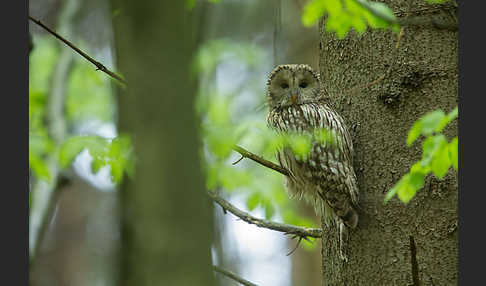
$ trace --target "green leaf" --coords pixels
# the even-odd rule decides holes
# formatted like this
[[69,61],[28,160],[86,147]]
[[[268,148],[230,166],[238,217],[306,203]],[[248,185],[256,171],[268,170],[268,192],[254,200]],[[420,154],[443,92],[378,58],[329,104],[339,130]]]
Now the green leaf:
[[408,134],[407,141],[407,145],[409,146],[421,135],[423,126],[421,120],[417,120],[413,125]]
[[457,171],[458,167],[458,137],[456,137],[452,139],[452,140],[449,144],[449,153],[451,162],[453,166]]
[[427,174],[430,170],[431,169],[426,166],[425,167],[419,162],[414,163],[410,169],[410,173],[420,173]]
[[308,136],[298,134],[294,134],[296,135],[289,136],[288,141],[289,139],[289,144],[293,152],[298,156],[304,158],[307,156],[310,151],[312,145]]
[[457,107],[450,112],[447,116],[442,110],[438,110],[428,113],[414,123],[408,134],[407,141],[407,145],[409,146],[422,134],[426,136],[431,134],[435,132],[441,132],[443,128],[449,124],[453,120],[457,117],[458,113],[458,109]]
[[45,160],[46,156],[51,154],[54,150],[54,146],[45,129],[40,127],[36,129],[37,133],[29,133],[29,166],[33,172],[36,177],[42,180],[49,181],[51,178],[50,174],[49,169]]
[[275,213],[275,209],[273,205],[272,204],[267,202],[264,206],[265,210],[265,217],[267,220],[272,219]]
[[29,154],[29,166],[32,170],[37,178],[42,179],[40,180],[50,181],[51,176],[48,168],[46,164],[40,157],[35,154]]
[[321,143],[328,143],[332,142],[333,137],[333,133],[332,131],[331,133],[329,129],[322,128],[317,130],[315,136],[317,140]]
[[111,178],[114,183],[119,184],[122,180],[125,171],[129,176],[133,176],[135,170],[133,150],[132,144],[130,138],[126,135],[121,135],[112,140],[97,136],[75,136],[68,139],[62,144],[59,153],[59,163],[62,168],[69,166],[78,154],[86,148],[93,158],[91,165],[91,169],[93,173],[97,173],[104,166],[110,166],[110,172]]
[[441,132],[443,129],[445,127],[458,116],[458,108],[456,107],[448,114],[443,118],[441,123],[437,129],[436,132]]
[[388,202],[389,200],[395,196],[398,190],[399,185],[402,183],[403,177],[402,178],[402,179],[393,186],[386,194],[384,199],[384,203]]
[[436,155],[436,153],[443,144],[448,142],[447,141],[444,135],[440,134],[441,135],[430,136],[425,140],[422,146],[422,151],[423,149],[422,155],[421,164],[423,168],[427,168],[432,166],[431,165],[433,160]]
[[106,157],[98,156],[94,156],[91,165],[91,172],[94,174],[98,173],[102,167],[106,166],[108,163],[107,159]]
[[251,196],[249,196],[246,202],[247,208],[251,211],[252,211],[259,205],[261,200],[261,196],[258,192],[254,192]]
[[417,190],[416,190],[410,182],[411,178],[411,174],[407,174],[401,179],[403,180],[402,184],[400,184],[396,193],[399,198],[402,202],[407,203],[415,196]]
[[104,138],[97,136],[75,136],[66,140],[62,145],[59,152],[59,163],[62,169],[68,167],[79,153],[87,147],[88,150],[95,160],[97,159],[99,160],[106,154],[108,143]]
[[452,121],[458,117],[458,108],[457,106],[447,115],[448,123]]
[[112,179],[116,184],[120,184],[122,180],[125,171],[129,176],[133,176],[135,171],[134,159],[132,143],[130,137],[126,135],[122,135],[112,140],[108,150],[108,159],[111,170],[111,175]]
[[372,2],[364,0],[313,0],[308,2],[304,8],[301,21],[306,26],[314,25],[324,14],[328,14],[325,24],[326,31],[335,31],[339,39],[344,37],[348,31],[353,28],[360,33],[364,32],[367,26],[374,28],[390,28],[397,29],[396,18],[392,10],[384,4],[379,2]]
[[443,120],[446,116],[442,110],[437,110],[427,114],[421,119],[422,123],[422,134],[427,135],[440,131],[440,128],[442,125]]
[[408,184],[410,185],[410,188],[414,190],[414,193],[420,189],[424,186],[424,182],[425,174],[421,172],[410,172],[410,176],[408,180]]
[[[306,26],[311,26],[315,24],[324,14],[327,9],[326,10],[325,2],[320,0],[313,0],[309,2],[304,6],[303,10],[302,19],[302,23]],[[328,1],[331,3],[335,3],[335,1]]]
[[444,139],[445,140],[441,140],[434,154],[433,159],[431,163],[431,167],[434,174],[440,179],[444,177],[451,165],[451,163],[449,153],[449,146],[446,140]]

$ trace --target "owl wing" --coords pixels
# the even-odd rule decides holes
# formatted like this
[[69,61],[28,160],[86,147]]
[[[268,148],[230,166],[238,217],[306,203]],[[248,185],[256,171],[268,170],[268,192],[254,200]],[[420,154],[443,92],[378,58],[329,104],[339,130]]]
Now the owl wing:
[[342,117],[326,104],[312,104],[301,107],[304,115],[307,119],[307,124],[314,129],[323,128],[327,130],[330,135],[330,140],[323,141],[315,140],[313,142],[311,151],[308,158],[296,160],[301,168],[306,169],[306,176],[316,184],[320,186],[323,192],[337,196],[336,200],[341,201],[350,199],[354,204],[358,204],[358,190],[356,182],[356,176],[353,167],[353,147],[351,137]]
[[283,149],[277,154],[277,158],[281,165],[289,169],[292,174],[292,180],[295,181],[295,188],[302,188],[307,184],[319,185],[324,193],[330,191],[338,196],[349,197],[354,204],[358,204],[358,190],[356,182],[356,178],[353,167],[353,147],[351,137],[345,125],[343,118],[330,106],[324,102],[315,102],[278,110],[273,110],[268,114],[267,119],[269,126],[280,132],[300,132],[308,134],[312,134],[317,129],[326,128],[332,136],[331,142],[318,140],[314,138],[309,156],[305,158],[300,158],[294,155],[288,147]]

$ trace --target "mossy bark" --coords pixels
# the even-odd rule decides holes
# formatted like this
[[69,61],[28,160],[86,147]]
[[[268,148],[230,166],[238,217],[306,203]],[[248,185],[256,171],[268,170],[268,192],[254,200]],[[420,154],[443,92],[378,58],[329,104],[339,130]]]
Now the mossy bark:
[[[337,253],[337,231],[323,227],[322,254],[323,285],[456,285],[458,281],[458,236],[457,229],[458,213],[457,209],[458,197],[457,171],[451,169],[444,179],[439,180],[432,176],[427,177],[425,185],[407,205],[395,198],[384,205],[384,196],[421,156],[421,139],[408,148],[406,142],[407,132],[417,119],[429,111],[441,109],[449,113],[458,103],[458,53],[457,31],[442,30],[431,27],[405,27],[397,50],[396,47],[398,34],[389,30],[369,30],[362,35],[352,32],[340,41],[334,34],[325,31],[323,18],[320,23],[320,72],[323,85],[333,99],[339,112],[345,119],[352,134],[355,151],[355,165],[361,195],[358,228],[350,232],[348,255],[349,262],[343,263]],[[402,17],[416,15],[450,20],[455,10],[430,5],[425,1],[413,1],[396,0],[384,2]],[[453,121],[444,132],[449,139],[457,135],[457,121]],[[387,75],[383,79],[369,86],[383,75]]]

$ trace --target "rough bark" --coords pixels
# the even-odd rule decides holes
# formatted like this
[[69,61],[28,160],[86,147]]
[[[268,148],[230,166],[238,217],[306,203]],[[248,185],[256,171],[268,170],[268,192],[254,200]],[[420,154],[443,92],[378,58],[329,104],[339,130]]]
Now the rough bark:
[[213,285],[214,275],[211,266],[210,246],[213,233],[212,206],[205,192],[198,151],[200,147],[193,103],[196,90],[194,74],[191,74],[191,65],[196,46],[194,10],[190,11],[184,7],[185,1],[148,1],[112,0],[112,9],[119,12],[114,21],[115,39],[120,72],[126,77],[127,87],[119,96],[120,132],[130,134],[134,140],[136,155],[136,170],[134,178],[126,180],[121,190],[121,212],[122,233],[120,285]]
[[[442,30],[431,27],[408,27],[404,29],[399,48],[395,49],[397,34],[388,30],[370,30],[360,36],[353,32],[341,41],[323,29],[323,19],[320,23],[320,73],[324,86],[334,100],[339,111],[347,121],[352,133],[356,154],[354,163],[361,194],[360,220],[357,229],[350,232],[348,263],[342,263],[337,254],[336,232],[323,226],[324,234],[322,242],[323,285],[456,285],[458,260],[457,208],[458,196],[457,172],[452,169],[442,181],[430,176],[426,180],[425,185],[406,206],[395,197],[388,204],[383,203],[384,195],[409,169],[411,165],[420,158],[422,139],[410,148],[406,146],[406,136],[414,121],[427,112],[440,108],[449,113],[457,104],[458,72],[457,31]],[[431,6],[422,0],[416,1],[393,0],[385,2],[403,18],[408,12],[422,10],[419,14],[449,20],[453,15],[440,9],[428,10]],[[449,139],[457,135],[457,123],[455,120],[444,132]],[[372,86],[348,91],[357,86],[365,86],[385,74],[391,65],[390,71],[384,79]]]

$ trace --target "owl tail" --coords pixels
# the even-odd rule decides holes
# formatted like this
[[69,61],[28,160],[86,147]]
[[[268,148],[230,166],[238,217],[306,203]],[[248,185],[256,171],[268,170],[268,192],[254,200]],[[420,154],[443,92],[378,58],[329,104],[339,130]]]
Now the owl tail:
[[319,193],[319,194],[325,201],[329,206],[345,225],[351,228],[356,228],[359,219],[358,214],[354,208],[350,201],[346,196],[340,195],[337,196],[330,192],[328,192],[323,194]]
[[348,261],[347,253],[348,245],[348,228],[356,228],[358,221],[358,216],[356,211],[350,206],[349,206],[348,210],[344,216],[338,216],[339,218],[337,223],[338,229],[339,254],[341,259],[346,262]]
[[338,239],[339,255],[342,260],[346,262],[348,261],[347,253],[348,245],[348,230],[346,226],[343,222],[342,220],[339,220],[337,224],[338,228]]
[[337,215],[341,218],[345,225],[349,227],[354,229],[357,226],[358,222],[358,215],[355,209],[351,206],[350,205],[344,215],[341,216]]

